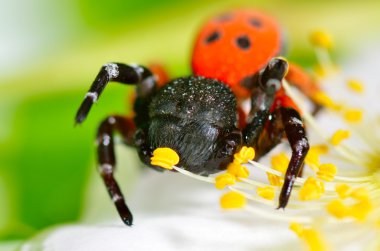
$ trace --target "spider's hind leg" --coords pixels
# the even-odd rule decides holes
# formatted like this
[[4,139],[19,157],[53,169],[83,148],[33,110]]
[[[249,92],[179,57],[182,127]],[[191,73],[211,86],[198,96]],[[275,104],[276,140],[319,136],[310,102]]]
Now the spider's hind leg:
[[121,218],[126,225],[132,226],[133,216],[125,202],[124,197],[114,176],[116,161],[114,150],[114,132],[119,132],[121,135],[125,143],[129,145],[133,145],[133,136],[135,132],[135,126],[132,119],[119,116],[109,116],[101,122],[97,133],[98,155],[99,171],[110,196],[114,203]]

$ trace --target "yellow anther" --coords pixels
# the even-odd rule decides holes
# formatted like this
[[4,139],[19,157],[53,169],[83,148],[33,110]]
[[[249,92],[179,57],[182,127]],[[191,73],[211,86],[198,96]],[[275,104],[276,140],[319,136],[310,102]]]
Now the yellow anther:
[[340,129],[336,131],[331,138],[330,141],[331,144],[336,146],[340,144],[343,140],[348,139],[350,136],[350,131]]
[[344,113],[344,119],[348,122],[358,122],[362,121],[363,115],[363,111],[359,109],[347,109]]
[[314,145],[316,146],[312,146],[308,152],[308,153],[305,159],[305,162],[309,167],[315,171],[318,171],[318,168],[320,164],[319,157],[321,154],[325,154],[328,153],[328,146],[324,145]]
[[327,250],[327,247],[325,242],[322,237],[318,231],[312,228],[306,228],[298,223],[292,222],[294,223],[291,223],[289,228],[296,233],[298,237],[305,241],[306,245],[308,246],[308,250],[313,251],[320,251]]
[[283,178],[280,177],[276,175],[269,173],[267,173],[268,180],[271,185],[274,186],[281,186],[283,182]]
[[239,193],[234,191],[230,191],[223,195],[220,200],[220,204],[223,209],[236,209],[243,208],[246,204],[246,199],[243,195]]
[[311,147],[305,159],[305,163],[311,168],[315,171],[317,171],[320,163],[319,158],[319,153],[312,148]]
[[229,164],[227,168],[227,172],[233,175],[237,178],[248,178],[249,174],[249,170],[244,166],[241,165],[234,162],[233,162]]
[[319,65],[315,65],[313,68],[314,71],[317,76],[322,77],[322,78],[327,76],[327,72],[325,68],[323,66]]
[[318,144],[320,145],[315,145],[310,148],[310,150],[314,151],[319,154],[327,154],[329,150],[328,146],[324,144]]
[[323,195],[324,191],[324,183],[320,181],[319,181],[312,177],[308,177],[299,192],[299,199],[303,201],[310,200],[318,199]]
[[342,105],[340,105],[336,103],[325,93],[321,91],[317,92],[311,98],[317,103],[333,110],[334,110],[338,111],[342,109]]
[[180,160],[178,155],[175,151],[170,148],[158,148],[153,151],[153,157],[151,157],[151,164],[157,166],[159,166],[163,168],[171,170],[171,168],[172,170],[174,165],[178,164],[179,160]]
[[251,147],[249,147],[243,146],[239,152],[235,154],[234,155],[234,162],[239,164],[246,163],[250,160],[254,160],[253,159],[255,156],[255,152],[253,148]]
[[333,47],[333,43],[331,38],[329,34],[324,31],[320,30],[318,30],[311,33],[310,38],[311,43],[315,46],[324,48],[329,49]]
[[289,159],[285,153],[279,153],[281,154],[274,155],[271,159],[271,164],[273,169],[279,171],[283,173],[286,171],[290,160]]
[[375,225],[379,230],[380,228],[380,218],[378,218],[375,223]]
[[305,229],[303,232],[303,237],[302,237],[305,241],[310,251],[322,251],[327,250],[327,246],[321,235],[317,230],[313,229]]
[[336,190],[341,198],[346,198],[350,197],[356,200],[357,202],[349,206],[345,205],[341,199],[334,200],[329,203],[327,207],[328,212],[338,218],[351,217],[355,218],[356,220],[361,221],[365,220],[370,212],[372,211],[373,207],[369,197],[368,191],[365,187],[361,187],[353,189],[345,184],[341,184],[343,185],[336,186]]
[[296,222],[291,222],[289,227],[290,229],[291,230],[297,234],[297,236],[301,237],[303,235],[304,227],[300,224]]
[[330,163],[326,163],[328,164],[323,164],[319,165],[319,168],[316,174],[317,174],[317,177],[321,179],[329,182],[333,180],[335,175],[336,175],[337,171],[337,169],[335,165]]
[[365,220],[370,212],[372,211],[373,207],[372,208],[372,203],[368,200],[362,200],[364,201],[360,201],[351,206],[348,211],[348,215],[354,217],[356,220],[361,221]]
[[363,93],[364,91],[364,86],[360,81],[353,79],[347,81],[347,87],[351,89],[351,90],[356,92],[359,93]]
[[236,181],[236,177],[233,175],[229,173],[225,173],[218,175],[215,179],[215,187],[218,189],[223,189],[227,186],[234,185]]
[[351,187],[346,184],[338,184],[335,186],[335,190],[340,198],[343,199],[344,199],[350,196],[351,192]]
[[227,172],[235,176],[236,176],[236,175],[238,171],[241,167],[241,165],[235,162],[233,162],[229,164],[227,168]]
[[268,200],[273,200],[275,196],[275,191],[274,187],[268,186],[264,186],[266,187],[258,187],[257,190],[257,194],[261,197]]
[[360,187],[353,189],[350,194],[350,198],[351,197],[355,199],[360,201],[364,201],[369,200],[369,195],[368,190],[364,187]]
[[329,213],[337,218],[341,219],[348,216],[349,208],[339,199],[335,199],[337,200],[332,200],[327,206],[327,208],[326,208]]
[[[271,164],[273,169],[278,171],[282,173],[285,173],[287,169],[289,162],[289,160],[286,154],[284,153],[279,153],[281,154],[274,155],[271,159]],[[267,173],[267,176],[269,181],[272,186],[281,186],[283,182],[283,178],[280,177],[276,175],[269,173]]]

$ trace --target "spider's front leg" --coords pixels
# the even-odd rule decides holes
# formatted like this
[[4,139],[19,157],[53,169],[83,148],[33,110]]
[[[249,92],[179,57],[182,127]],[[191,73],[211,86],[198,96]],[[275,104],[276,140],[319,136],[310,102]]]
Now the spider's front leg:
[[267,124],[266,125],[260,136],[255,149],[256,151],[256,157],[259,158],[267,153],[277,145],[280,143],[284,133],[284,131],[291,147],[292,151],[291,159],[286,172],[283,186],[280,195],[278,208],[285,208],[288,202],[296,177],[300,175],[303,167],[303,162],[309,149],[309,145],[304,126],[300,115],[293,105],[289,97],[285,95],[276,98],[274,103],[278,105],[271,114]]
[[103,65],[86,95],[80,107],[77,112],[75,119],[75,123],[79,124],[83,122],[87,116],[92,106],[99,98],[101,94],[106,86],[110,81],[114,81],[125,84],[131,84],[135,85],[138,84],[137,88],[138,96],[143,97],[150,95],[152,91],[156,86],[156,82],[154,76],[151,71],[144,67],[139,65],[128,65],[120,63],[108,63]]
[[286,172],[283,186],[280,195],[279,200],[279,204],[278,208],[285,208],[288,202],[291,192],[293,185],[303,166],[303,163],[309,149],[309,143],[307,138],[302,120],[299,113],[294,109],[290,107],[280,107],[279,111],[281,115],[281,121],[288,140],[292,150],[291,158]]
[[243,131],[243,139],[246,144],[255,148],[257,144],[258,139],[264,128],[264,126],[268,119],[270,112],[272,106],[277,92],[281,87],[281,82],[286,74],[288,67],[288,62],[280,58],[273,58],[268,64],[262,73],[261,73],[255,77],[253,87],[252,85],[251,104],[251,109],[247,120],[247,124]]
[[257,159],[264,155],[280,142],[284,131],[292,148],[292,156],[285,176],[285,180],[280,194],[279,203],[279,208],[283,208],[287,205],[294,182],[300,171],[309,148],[308,141],[306,137],[304,128],[299,114],[293,107],[296,105],[286,95],[281,87],[281,82],[286,73],[288,65],[287,62],[279,58],[273,58],[270,62],[262,74],[258,76],[257,83],[252,91],[252,107],[248,119],[247,125],[243,131],[244,140],[246,144],[255,148]]

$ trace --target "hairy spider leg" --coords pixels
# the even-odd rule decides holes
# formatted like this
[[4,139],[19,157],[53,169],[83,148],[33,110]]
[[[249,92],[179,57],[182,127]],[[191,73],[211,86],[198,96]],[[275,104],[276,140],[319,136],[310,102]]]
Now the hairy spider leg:
[[[135,146],[138,142],[135,142],[134,136],[136,131],[136,123],[144,118],[136,116],[134,120],[120,116],[110,116],[103,120],[100,124],[97,135],[99,171],[110,196],[114,203],[121,218],[126,225],[131,226],[133,221],[133,217],[128,207],[125,202],[124,197],[114,176],[116,161],[114,151],[113,133],[118,132],[122,135],[123,139],[126,144]],[[84,121],[88,114],[92,105],[99,97],[109,81],[116,81],[125,84],[135,85],[136,89],[138,102],[135,103],[135,109],[145,111],[147,101],[152,94],[156,89],[156,81],[154,76],[151,71],[144,67],[139,65],[128,65],[120,63],[110,63],[103,65],[86,95],[80,107],[77,112],[75,119],[76,123],[80,123]],[[147,112],[143,112],[145,117]]]
[[304,126],[299,112],[290,105],[282,104],[271,112],[268,120],[255,148],[256,152],[255,160],[263,156],[280,143],[285,133],[286,136],[291,147],[292,152],[290,161],[288,165],[279,199],[279,204],[278,208],[285,208],[288,202],[296,177],[301,175],[305,158],[309,149],[309,145]]
[[136,130],[133,120],[125,117],[114,115],[116,116],[109,116],[102,121],[98,129],[97,137],[98,151],[99,172],[102,178],[110,196],[121,218],[126,225],[130,226],[132,225],[133,217],[126,203],[123,195],[114,177],[114,175],[116,164],[116,160],[114,150],[114,132],[119,132],[123,138],[123,141],[127,144],[133,146],[134,144],[134,134]]
[[288,68],[287,62],[280,58],[275,58],[270,61],[268,65],[261,74],[255,77],[255,84],[252,90],[251,105],[251,110],[248,117],[247,124],[243,131],[243,138],[246,145],[254,147],[256,151],[256,159],[260,158],[268,152],[281,141],[284,131],[292,149],[292,156],[286,172],[285,179],[280,195],[278,208],[282,208],[286,207],[295,180],[302,168],[304,159],[309,149],[309,145],[301,118],[296,106],[292,101],[285,93],[281,85],[281,81],[284,77]]
[[75,119],[75,123],[79,124],[83,122],[87,116],[92,106],[99,98],[101,94],[106,86],[110,81],[114,81],[125,84],[131,84],[135,85],[138,84],[137,89],[137,95],[144,97],[151,94],[151,90],[155,88],[156,84],[155,77],[148,69],[142,66],[132,64],[128,65],[120,63],[108,63],[103,65],[94,81],[89,90],[86,94],[84,99],[80,107],[77,112]]
[[262,73],[258,74],[254,77],[254,84],[251,90],[251,109],[248,115],[247,120],[247,124],[243,131],[243,139],[246,144],[253,147],[257,145],[257,141],[264,128],[265,124],[267,120],[272,106],[274,102],[276,93],[281,87],[281,82],[287,72],[288,64],[286,61],[280,58],[273,58],[268,64]]
[[306,156],[310,147],[308,141],[302,121],[299,113],[295,109],[291,108],[281,107],[280,110],[282,124],[284,128],[286,136],[288,140],[291,147],[292,152],[290,161],[285,175],[284,184],[283,184],[279,199],[279,204],[278,208],[285,208],[288,202],[291,192],[293,185],[303,166],[303,163]]

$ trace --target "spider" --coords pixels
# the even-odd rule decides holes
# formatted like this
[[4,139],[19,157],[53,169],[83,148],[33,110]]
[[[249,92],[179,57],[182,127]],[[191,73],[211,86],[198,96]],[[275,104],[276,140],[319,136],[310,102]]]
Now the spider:
[[100,71],[92,84],[76,114],[75,121],[79,124],[85,120],[92,106],[97,100],[108,83],[112,81],[136,86],[136,98],[134,104],[135,118],[118,115],[113,115],[106,118],[100,123],[97,135],[99,172],[122,220],[127,225],[132,225],[133,217],[126,203],[114,176],[116,162],[114,150],[114,133],[119,132],[127,145],[136,147],[140,158],[143,163],[157,170],[164,170],[151,164],[151,158],[154,150],[161,147],[169,147],[179,154],[180,160],[177,166],[193,173],[205,176],[225,170],[227,166],[233,159],[233,154],[239,150],[243,145],[254,147],[256,152],[256,159],[263,156],[279,143],[285,134],[291,146],[292,154],[279,199],[279,208],[285,208],[289,199],[294,182],[302,167],[303,162],[309,148],[308,142],[300,115],[290,102],[282,92],[281,83],[288,70],[288,62],[281,58],[273,58],[264,69],[253,80],[251,91],[251,107],[245,127],[239,127],[236,96],[226,84],[214,79],[197,76],[192,76],[175,79],[162,86],[158,85],[154,74],[148,68],[138,65],[130,65],[119,63],[108,63],[101,67]]

